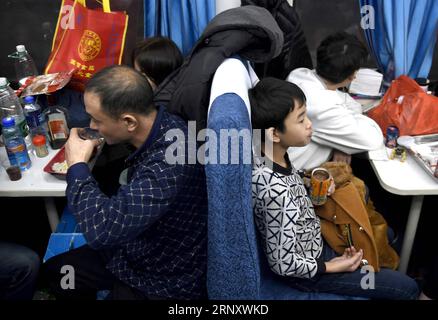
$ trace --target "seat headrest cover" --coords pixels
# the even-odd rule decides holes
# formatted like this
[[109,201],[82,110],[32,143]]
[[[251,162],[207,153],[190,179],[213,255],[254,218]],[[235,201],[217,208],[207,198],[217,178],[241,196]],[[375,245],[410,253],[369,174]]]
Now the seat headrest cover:
[[217,97],[227,93],[235,93],[244,101],[248,111],[249,116],[251,116],[251,111],[248,94],[248,90],[254,86],[259,81],[253,69],[249,65],[247,70],[241,60],[234,58],[228,58],[218,68],[214,76],[211,88],[209,107],[209,112],[212,104]]

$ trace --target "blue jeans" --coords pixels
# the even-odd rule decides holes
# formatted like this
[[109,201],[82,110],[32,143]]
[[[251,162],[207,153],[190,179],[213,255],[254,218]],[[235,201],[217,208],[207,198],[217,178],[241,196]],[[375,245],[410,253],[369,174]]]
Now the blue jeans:
[[40,260],[37,254],[28,248],[15,244],[0,242],[0,300],[31,300],[33,296],[38,275]]
[[[296,289],[307,292],[320,292],[329,293],[373,299],[410,300],[418,299],[419,289],[415,280],[397,271],[389,269],[381,268],[379,272],[374,273],[375,278],[374,289],[362,288],[361,284],[362,280],[369,273],[362,273],[360,268],[354,272],[332,273],[320,274],[311,279],[307,279],[291,278],[291,285]],[[324,241],[324,246],[322,254],[324,261],[328,261],[339,255]],[[368,285],[370,283],[365,279],[363,282]]]

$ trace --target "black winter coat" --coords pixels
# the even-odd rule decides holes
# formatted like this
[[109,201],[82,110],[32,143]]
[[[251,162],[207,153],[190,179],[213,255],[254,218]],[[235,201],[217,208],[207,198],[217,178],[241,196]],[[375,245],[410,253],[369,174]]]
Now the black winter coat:
[[224,11],[211,20],[181,67],[166,78],[158,88],[155,94],[154,103],[166,106],[169,112],[180,115],[184,120],[197,120],[197,131],[206,127],[207,114],[212,80],[216,70],[223,61],[231,56],[236,55],[255,63],[262,63],[269,61],[280,53],[283,43],[283,34],[272,16],[266,9],[254,6],[244,6]]
[[297,68],[303,67],[313,69],[312,59],[311,58],[299,17],[294,7],[291,7],[286,0],[241,0],[242,6],[251,5],[259,6],[265,8],[271,13],[278,24],[284,35],[284,44],[280,55],[271,61],[261,64],[256,64],[255,69],[257,75],[261,78],[268,76],[284,79],[288,76],[291,71]]

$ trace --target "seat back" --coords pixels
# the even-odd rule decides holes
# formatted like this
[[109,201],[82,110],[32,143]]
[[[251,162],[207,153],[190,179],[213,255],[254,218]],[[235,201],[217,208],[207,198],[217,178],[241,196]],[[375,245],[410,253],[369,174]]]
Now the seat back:
[[[239,139],[237,144],[233,144],[232,138],[220,139],[222,133],[231,133],[233,129],[251,136],[251,126],[247,103],[242,99],[251,84],[249,79],[248,72],[240,60],[236,59],[227,59],[217,70],[213,81],[211,93],[211,101],[207,124],[207,130],[212,130],[217,137],[216,164],[206,164],[207,185],[209,206],[208,227],[208,255],[207,286],[210,299],[260,299],[260,273],[255,231],[252,214],[251,193],[251,176],[252,172],[251,157],[251,141],[246,141]],[[235,153],[238,146],[238,159]]]
[[63,212],[60,221],[57,226],[56,230],[51,234],[46,250],[43,260],[43,264],[44,263],[51,258],[55,256],[71,250],[82,246],[86,244],[87,242],[83,234],[78,232],[77,224],[76,220],[71,212],[66,207]]

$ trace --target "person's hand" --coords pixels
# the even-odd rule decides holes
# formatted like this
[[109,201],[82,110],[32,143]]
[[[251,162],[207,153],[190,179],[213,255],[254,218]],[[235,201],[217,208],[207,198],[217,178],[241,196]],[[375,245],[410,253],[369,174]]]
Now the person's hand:
[[[341,256],[336,257],[330,260],[330,261],[334,262],[332,261],[338,261],[348,259],[350,256],[351,258],[351,248],[346,248],[344,251],[343,255]],[[354,246],[353,249],[355,250]]]
[[334,150],[334,151],[332,159],[333,162],[338,162],[347,163],[349,166],[351,163],[351,155],[344,153],[338,150]]
[[326,273],[352,272],[354,272],[360,265],[361,261],[363,257],[363,253],[362,249],[358,251],[353,247],[345,249],[343,256],[336,257],[329,261],[325,262],[326,268]]
[[305,187],[309,189],[310,187],[310,178],[306,177],[303,177],[303,183]]
[[334,180],[332,176],[330,176],[331,185],[330,186],[328,190],[327,195],[330,196],[334,194],[336,190],[336,186]]
[[69,167],[77,163],[83,162],[87,163],[90,159],[92,155],[94,150],[98,145],[102,143],[101,139],[85,140],[81,139],[78,135],[77,128],[72,128],[70,132],[69,138],[65,145],[65,158]]

